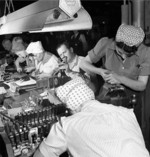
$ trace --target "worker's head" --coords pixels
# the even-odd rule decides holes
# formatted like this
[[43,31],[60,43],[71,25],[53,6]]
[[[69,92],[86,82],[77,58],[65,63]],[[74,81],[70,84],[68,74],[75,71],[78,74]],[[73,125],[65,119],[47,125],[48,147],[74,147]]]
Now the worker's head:
[[75,55],[73,49],[69,43],[70,42],[64,41],[62,42],[61,42],[57,45],[56,50],[59,56],[64,63],[69,63],[73,60]]
[[117,51],[118,51],[125,54],[129,57],[136,53],[137,50],[139,46],[143,41],[145,36],[144,32],[141,27],[138,27],[131,25],[122,24],[118,29],[116,36],[116,47]]
[[78,112],[80,111],[83,106],[84,106],[85,102],[95,99],[94,92],[90,89],[82,78],[78,77],[76,77],[76,78],[68,82],[62,86],[61,86],[56,89],[56,94],[62,102],[66,104],[66,105],[73,113]]
[[12,43],[9,39],[5,39],[2,41],[2,45],[5,50],[10,51],[11,51],[12,47]]
[[25,50],[26,48],[22,38],[18,36],[19,37],[14,37],[12,41],[12,50],[11,48],[12,53],[14,53],[18,56],[23,58],[27,56],[25,55],[27,55]]
[[40,62],[43,58],[44,53],[44,49],[41,42],[39,41],[35,41],[37,42],[31,42],[28,46],[26,50],[27,54],[32,54],[35,59]]

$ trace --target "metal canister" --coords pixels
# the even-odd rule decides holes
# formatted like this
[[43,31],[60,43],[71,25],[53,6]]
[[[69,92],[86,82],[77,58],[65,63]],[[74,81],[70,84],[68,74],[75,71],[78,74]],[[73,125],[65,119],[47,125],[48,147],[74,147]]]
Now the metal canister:
[[11,131],[8,136],[12,145],[12,147],[16,146],[15,139],[15,137]]

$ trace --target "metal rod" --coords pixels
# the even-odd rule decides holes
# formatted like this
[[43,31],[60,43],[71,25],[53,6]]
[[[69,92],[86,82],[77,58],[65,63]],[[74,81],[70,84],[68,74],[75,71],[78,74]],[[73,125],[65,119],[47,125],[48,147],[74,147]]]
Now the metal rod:
[[126,4],[126,0],[123,0],[123,4],[125,5]]

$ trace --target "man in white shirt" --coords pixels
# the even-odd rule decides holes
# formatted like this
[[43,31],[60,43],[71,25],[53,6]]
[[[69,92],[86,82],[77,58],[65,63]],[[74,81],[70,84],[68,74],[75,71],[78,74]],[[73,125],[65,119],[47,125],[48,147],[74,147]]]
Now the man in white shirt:
[[37,75],[35,75],[39,78],[47,77],[51,77],[55,71],[58,67],[58,58],[53,54],[49,52],[46,52],[43,47],[40,41],[36,41],[38,42],[31,42],[28,46],[26,50],[26,51],[28,54],[32,54],[34,59],[35,59],[35,66]]
[[68,150],[72,156],[77,157],[149,157],[149,153],[145,147],[145,145],[141,131],[132,109],[128,109],[123,107],[120,107],[109,104],[101,103],[95,99],[93,91],[87,86],[85,82],[82,78],[78,77],[68,82],[64,85],[57,88],[56,91],[56,96],[50,92],[49,96],[49,100],[53,103],[57,104],[63,102],[72,112],[72,116],[66,117],[61,118],[61,123],[59,122],[55,123],[52,127],[47,138],[45,138],[34,155],[34,157],[58,157],[64,152]]

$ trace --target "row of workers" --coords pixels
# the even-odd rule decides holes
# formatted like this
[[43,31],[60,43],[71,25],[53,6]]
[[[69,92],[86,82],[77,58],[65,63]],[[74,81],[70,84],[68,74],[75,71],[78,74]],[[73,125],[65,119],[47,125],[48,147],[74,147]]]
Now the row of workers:
[[[21,71],[20,62],[26,61],[28,67],[25,67],[25,71],[29,72],[33,70],[32,75],[36,74],[40,78],[53,76],[58,69],[62,68],[66,70],[66,74],[72,77],[73,80],[63,86],[56,89],[55,93],[50,92],[49,99],[51,101],[56,99],[56,105],[59,101],[67,105],[72,111],[73,115],[69,117],[62,119],[62,126],[58,123],[54,124],[47,138],[43,141],[35,155],[35,157],[44,156],[58,156],[62,153],[67,150],[74,156],[91,156],[95,157],[99,156],[116,157],[127,157],[125,156],[134,157],[149,157],[149,153],[146,149],[141,130],[135,116],[133,111],[135,110],[139,111],[139,107],[141,104],[140,98],[141,91],[145,90],[148,80],[150,72],[150,48],[144,45],[143,43],[145,35],[142,28],[130,25],[122,24],[118,29],[114,40],[105,37],[99,40],[95,46],[88,53],[86,57],[77,56],[73,51],[73,47],[69,46],[69,42],[64,41],[59,43],[56,48],[61,60],[61,61],[54,55],[44,50],[40,41],[29,43],[26,48],[22,43],[22,41],[19,37],[14,38],[13,42],[12,51],[19,56],[15,62],[18,71]],[[134,109],[119,105],[117,106],[105,103],[106,95],[106,91],[115,86],[115,85],[124,87],[128,97],[134,91],[137,95],[138,102]],[[81,69],[86,72],[86,76],[90,79],[93,75],[100,75],[105,82],[96,98],[94,93],[97,89],[96,82],[91,80],[91,84],[86,80],[77,77]],[[94,65],[102,58],[104,58],[104,63],[103,67],[98,67]]]
[[[49,101],[55,104],[64,103],[72,112],[72,116],[61,118],[61,122],[55,123],[52,127],[47,138],[44,139],[35,153],[33,157],[47,157],[51,156],[56,157],[60,156],[63,152],[68,151],[70,156],[79,157],[150,157],[149,153],[146,148],[142,133],[132,108],[128,108],[120,105],[116,106],[112,104],[103,103],[95,98],[95,94],[88,86],[85,80],[80,77],[76,77],[62,86],[58,87],[53,91],[49,89]],[[115,41],[107,38],[101,39],[92,50],[89,51],[87,56],[81,60],[80,64],[81,68],[96,74],[101,75],[106,82],[105,85],[105,90],[107,85],[121,84],[133,91],[142,91],[146,88],[147,82],[150,72],[150,49],[143,44],[144,36],[145,36],[143,30],[139,27],[122,24],[119,28],[116,35]],[[105,68],[96,67],[91,63],[96,63],[102,56],[105,56]]]

